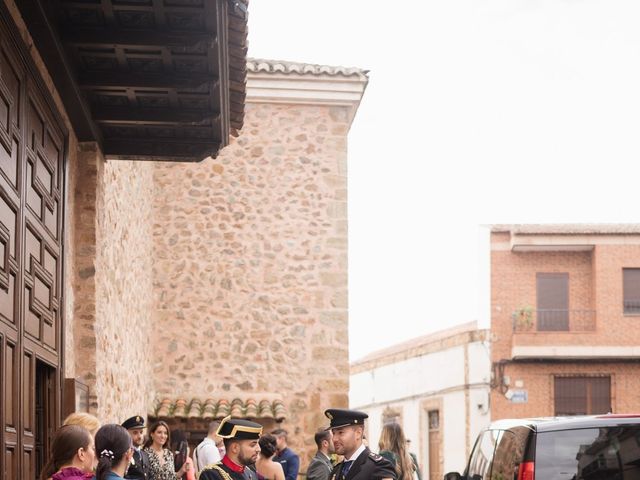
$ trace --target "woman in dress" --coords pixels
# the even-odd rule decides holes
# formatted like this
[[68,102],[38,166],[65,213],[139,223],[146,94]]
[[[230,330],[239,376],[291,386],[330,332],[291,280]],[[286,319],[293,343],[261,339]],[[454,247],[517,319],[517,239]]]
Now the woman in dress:
[[98,456],[98,463],[95,476],[95,480],[122,480],[133,456],[133,446],[131,438],[127,430],[120,425],[114,424],[106,424],[99,429],[96,434],[95,439],[96,452]]
[[149,470],[149,480],[174,480],[181,479],[186,470],[185,464],[176,472],[174,466],[174,456],[169,447],[171,445],[170,438],[170,431],[167,423],[163,421],[158,421],[152,425],[149,431],[149,438],[145,444],[144,450],[148,454],[150,463]]
[[87,429],[77,425],[62,426],[54,435],[49,458],[41,473],[41,480],[76,480],[92,478],[96,457],[93,438]]
[[285,480],[283,468],[281,464],[273,461],[276,451],[276,438],[270,434],[265,434],[259,440],[260,452],[255,465],[258,477],[259,480]]
[[400,425],[396,423],[388,423],[383,426],[379,441],[380,455],[390,461],[394,467],[398,476],[398,480],[413,480],[414,468],[413,462],[406,448],[406,439],[403,431]]

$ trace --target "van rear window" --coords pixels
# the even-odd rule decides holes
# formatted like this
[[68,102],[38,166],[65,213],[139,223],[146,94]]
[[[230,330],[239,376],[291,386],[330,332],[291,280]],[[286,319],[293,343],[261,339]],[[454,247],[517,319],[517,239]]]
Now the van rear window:
[[629,426],[570,430],[538,433],[536,445],[535,464],[535,478],[545,480],[640,480],[640,425]]

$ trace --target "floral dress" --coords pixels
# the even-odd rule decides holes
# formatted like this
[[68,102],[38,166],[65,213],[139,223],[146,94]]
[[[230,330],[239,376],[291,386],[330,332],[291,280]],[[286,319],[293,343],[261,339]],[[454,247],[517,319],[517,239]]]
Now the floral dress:
[[149,470],[149,480],[178,480],[174,468],[174,460],[173,453],[168,449],[163,449],[163,454],[164,464],[160,465],[160,460],[157,454],[150,446],[144,449],[148,454],[150,463]]

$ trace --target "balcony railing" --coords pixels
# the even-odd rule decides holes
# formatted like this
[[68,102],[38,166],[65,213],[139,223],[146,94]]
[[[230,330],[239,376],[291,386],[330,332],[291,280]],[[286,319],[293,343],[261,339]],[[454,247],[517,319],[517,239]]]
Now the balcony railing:
[[512,316],[514,333],[557,332],[590,332],[595,331],[596,323],[596,316],[594,310],[547,309],[543,310],[520,309],[515,311]]

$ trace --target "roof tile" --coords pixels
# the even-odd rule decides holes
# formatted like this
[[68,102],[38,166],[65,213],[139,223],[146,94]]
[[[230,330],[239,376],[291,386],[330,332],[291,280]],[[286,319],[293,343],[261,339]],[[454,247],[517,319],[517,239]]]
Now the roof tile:
[[174,400],[166,398],[157,403],[156,407],[149,413],[150,417],[158,419],[165,418],[187,418],[220,419],[230,415],[235,418],[271,418],[282,422],[287,416],[287,411],[282,399],[270,400],[264,399],[258,402],[254,399],[245,399],[235,398],[230,401],[226,399],[216,399],[209,398],[203,401],[198,398],[189,399],[179,398]]

